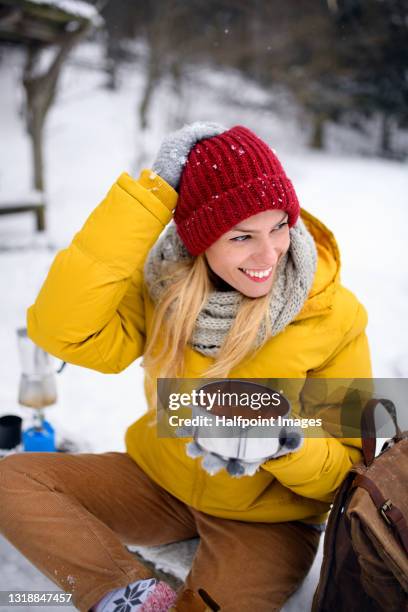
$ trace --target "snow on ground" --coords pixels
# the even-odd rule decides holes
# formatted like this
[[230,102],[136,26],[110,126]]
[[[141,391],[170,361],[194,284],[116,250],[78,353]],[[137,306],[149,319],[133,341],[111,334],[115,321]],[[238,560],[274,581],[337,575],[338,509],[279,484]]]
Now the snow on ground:
[[[105,75],[81,66],[79,60],[101,63],[101,52],[96,44],[84,44],[77,51],[64,72],[57,102],[50,114],[46,129],[47,234],[43,237],[35,236],[33,216],[29,214],[0,218],[0,276],[2,287],[0,306],[0,348],[3,356],[0,369],[0,415],[11,413],[23,415],[24,427],[30,424],[30,410],[19,407],[16,399],[20,371],[15,330],[25,324],[25,312],[37,293],[57,250],[65,247],[122,170],[136,175],[141,168],[150,165],[165,133],[185,122],[201,119],[215,120],[228,126],[241,123],[256,131],[276,150],[294,183],[303,207],[319,217],[337,236],[342,256],[342,280],[362,301],[369,313],[369,333],[375,377],[404,377],[408,375],[408,327],[402,323],[407,309],[408,279],[405,268],[408,255],[406,235],[408,179],[407,163],[378,160],[337,152],[331,143],[331,154],[309,151],[305,145],[305,134],[289,111],[283,116],[250,107],[249,102],[264,103],[264,93],[235,74],[215,73],[203,69],[198,78],[180,91],[181,99],[176,98],[170,82],[163,83],[155,97],[150,115],[151,126],[144,134],[139,130],[136,112],[144,81],[144,72],[140,65],[127,66],[121,70],[121,88],[116,93],[104,89]],[[47,410],[47,416],[60,436],[66,435],[79,441],[82,449],[97,452],[124,450],[124,430],[146,409],[142,386],[142,370],[138,360],[120,375],[106,375],[70,365],[58,376],[59,402]],[[9,51],[0,64],[0,80],[2,88],[0,123],[3,145],[0,151],[0,202],[30,188],[30,151],[18,110],[21,106],[21,91],[18,83],[22,62],[21,54]],[[0,589],[49,589],[52,585],[4,539],[0,538]],[[287,610],[304,610],[317,579],[320,553],[303,591],[288,604]],[[223,97],[223,83],[235,85],[228,88],[228,104]],[[230,99],[235,90],[238,99],[236,106]]]

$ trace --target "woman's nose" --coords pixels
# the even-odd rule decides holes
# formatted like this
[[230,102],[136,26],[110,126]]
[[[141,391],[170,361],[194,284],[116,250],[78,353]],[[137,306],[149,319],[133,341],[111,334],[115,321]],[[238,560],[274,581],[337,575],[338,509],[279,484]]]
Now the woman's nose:
[[270,241],[266,241],[259,245],[254,252],[252,258],[254,262],[261,266],[272,266],[276,264],[279,258],[279,249],[276,248],[276,245],[271,245]]

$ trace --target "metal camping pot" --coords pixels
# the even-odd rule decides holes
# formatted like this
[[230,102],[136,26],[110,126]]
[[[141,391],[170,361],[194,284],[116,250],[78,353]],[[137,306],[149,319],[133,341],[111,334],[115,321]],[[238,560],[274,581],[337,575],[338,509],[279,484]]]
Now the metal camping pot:
[[[277,452],[282,442],[281,436],[286,428],[278,424],[271,426],[255,424],[244,427],[240,423],[243,419],[274,418],[277,424],[278,417],[288,418],[292,410],[289,401],[281,394],[267,386],[247,381],[230,379],[225,381],[216,381],[203,385],[198,391],[202,390],[207,394],[212,394],[217,400],[210,406],[192,406],[192,416],[210,417],[211,425],[198,425],[193,428],[193,439],[206,451],[215,453],[226,459],[238,459],[247,462],[256,462],[273,455]],[[258,409],[248,406],[242,405],[239,398],[246,397],[258,397],[263,393],[266,403],[270,397],[270,405],[263,405]],[[228,419],[234,424],[224,427],[218,426],[216,417],[223,417],[224,423]],[[226,405],[221,399],[229,395],[233,400]],[[222,436],[227,433],[227,437]]]
[[22,419],[19,415],[4,415],[0,417],[0,449],[9,450],[14,448],[19,445],[21,441]]

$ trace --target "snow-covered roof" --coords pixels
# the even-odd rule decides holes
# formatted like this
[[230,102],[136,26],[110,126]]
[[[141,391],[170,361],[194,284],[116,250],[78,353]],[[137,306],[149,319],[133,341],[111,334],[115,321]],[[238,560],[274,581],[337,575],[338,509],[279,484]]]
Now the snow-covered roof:
[[70,16],[86,20],[91,22],[95,25],[99,25],[104,21],[95,7],[88,3],[81,0],[29,0],[29,3],[52,7],[65,13]]

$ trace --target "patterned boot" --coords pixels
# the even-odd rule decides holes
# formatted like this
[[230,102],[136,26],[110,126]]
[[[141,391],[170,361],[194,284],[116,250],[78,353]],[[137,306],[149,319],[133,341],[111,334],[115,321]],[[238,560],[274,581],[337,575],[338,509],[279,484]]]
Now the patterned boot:
[[107,594],[92,608],[92,612],[167,612],[171,605],[173,605],[177,596],[174,590],[167,583],[153,579],[139,580],[134,582],[124,587],[112,591]]

